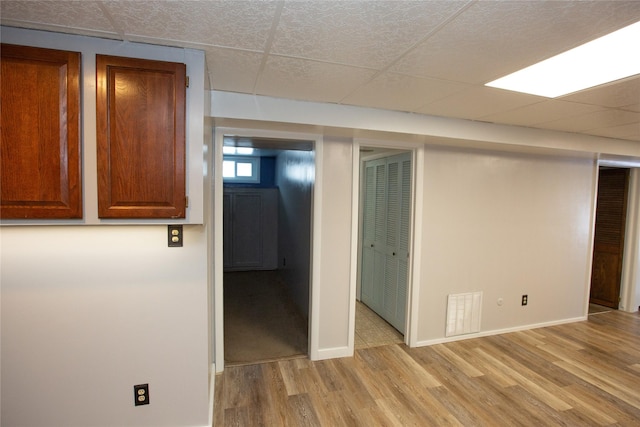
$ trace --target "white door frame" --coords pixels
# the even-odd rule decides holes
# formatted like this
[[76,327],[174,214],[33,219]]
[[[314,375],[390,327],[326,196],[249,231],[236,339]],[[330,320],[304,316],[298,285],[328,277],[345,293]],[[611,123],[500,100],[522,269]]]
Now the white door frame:
[[350,352],[353,353],[355,348],[355,322],[356,298],[358,286],[360,261],[360,214],[361,188],[360,173],[361,169],[360,148],[364,146],[384,148],[412,152],[412,176],[410,238],[409,251],[410,251],[407,290],[407,299],[406,322],[404,341],[410,347],[416,346],[418,341],[418,309],[421,272],[422,228],[424,181],[424,164],[425,146],[421,143],[397,142],[363,139],[354,139],[352,155],[353,162],[352,191],[352,214],[350,298],[349,332],[348,343]]
[[321,206],[322,136],[317,134],[298,133],[241,128],[219,127],[214,129],[213,179],[213,238],[209,243],[213,248],[213,273],[211,278],[213,317],[213,353],[216,374],[224,371],[224,317],[223,272],[224,268],[223,253],[223,181],[222,174],[223,154],[222,149],[224,135],[234,135],[243,137],[266,138],[281,140],[309,141],[313,143],[315,155],[315,181],[313,185],[312,206],[312,221],[311,239],[312,245],[310,265],[309,344],[308,352],[311,359],[317,358],[319,347],[319,319],[318,306],[319,288],[313,284],[318,282],[320,269],[319,254],[319,230]]

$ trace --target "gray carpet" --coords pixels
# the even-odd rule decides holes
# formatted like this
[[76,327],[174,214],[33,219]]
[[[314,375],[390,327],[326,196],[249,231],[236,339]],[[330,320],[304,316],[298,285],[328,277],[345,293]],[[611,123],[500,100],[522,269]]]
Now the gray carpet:
[[225,363],[229,365],[242,365],[303,356],[308,354],[307,323],[288,296],[284,285],[277,271],[255,271],[253,272],[233,272],[224,274],[224,329]]

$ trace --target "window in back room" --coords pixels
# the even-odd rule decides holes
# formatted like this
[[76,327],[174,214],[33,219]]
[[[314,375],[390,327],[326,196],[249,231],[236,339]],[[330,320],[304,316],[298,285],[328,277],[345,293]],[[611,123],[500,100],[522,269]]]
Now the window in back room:
[[260,183],[260,157],[232,156],[225,155],[223,159],[223,178],[224,182],[243,183]]

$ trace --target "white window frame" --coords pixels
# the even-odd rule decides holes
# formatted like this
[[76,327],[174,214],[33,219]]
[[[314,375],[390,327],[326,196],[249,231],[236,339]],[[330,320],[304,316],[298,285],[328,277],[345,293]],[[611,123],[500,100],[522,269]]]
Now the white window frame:
[[[230,183],[245,183],[260,184],[260,157],[246,156],[239,156],[223,155],[223,161],[231,161],[235,162],[234,169],[236,176],[232,177],[223,177],[223,182]],[[252,176],[237,176],[237,167],[238,163],[247,163],[251,164],[252,170]]]

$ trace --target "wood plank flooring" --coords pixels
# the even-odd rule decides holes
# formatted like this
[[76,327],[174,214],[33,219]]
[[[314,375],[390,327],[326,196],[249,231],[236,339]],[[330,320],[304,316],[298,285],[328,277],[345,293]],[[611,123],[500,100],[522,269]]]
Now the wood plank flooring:
[[372,310],[360,301],[356,301],[355,341],[354,345],[356,350],[371,347],[377,347],[382,345],[395,344],[404,342],[404,338],[402,334],[395,329]]
[[589,321],[412,349],[400,344],[358,349],[354,357],[312,362],[305,358],[239,367],[228,367],[216,380],[214,426],[465,426],[640,426],[640,315],[616,311],[589,315]]

